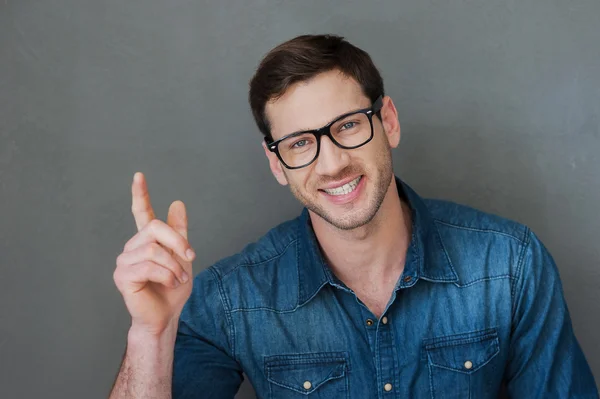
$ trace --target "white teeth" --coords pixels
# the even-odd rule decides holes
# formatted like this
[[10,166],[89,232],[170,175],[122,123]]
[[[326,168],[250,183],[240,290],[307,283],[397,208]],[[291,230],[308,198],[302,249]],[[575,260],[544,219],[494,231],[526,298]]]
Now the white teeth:
[[359,177],[352,181],[340,187],[332,189],[324,189],[325,192],[331,195],[342,195],[347,194],[353,191],[357,186],[362,176],[359,176]]

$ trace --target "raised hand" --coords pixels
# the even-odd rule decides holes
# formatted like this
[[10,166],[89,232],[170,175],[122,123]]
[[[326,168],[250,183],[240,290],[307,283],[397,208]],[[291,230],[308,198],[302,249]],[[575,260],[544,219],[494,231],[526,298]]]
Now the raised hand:
[[132,318],[132,329],[151,335],[160,335],[164,330],[177,324],[183,306],[191,294],[193,277],[192,264],[195,254],[188,241],[186,208],[182,201],[175,201],[170,205],[166,223],[156,218],[152,208],[146,182],[143,174],[138,172],[134,177],[132,185],[132,210],[138,231],[125,245],[123,251],[117,258],[113,278],[124,299],[127,308]]

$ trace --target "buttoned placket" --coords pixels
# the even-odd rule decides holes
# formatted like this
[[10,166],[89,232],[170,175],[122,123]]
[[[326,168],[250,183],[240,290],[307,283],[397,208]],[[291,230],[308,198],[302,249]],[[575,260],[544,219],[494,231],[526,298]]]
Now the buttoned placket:
[[390,310],[397,294],[394,293],[390,303],[381,317],[378,320],[367,307],[357,298],[360,305],[364,328],[369,342],[375,365],[376,370],[377,398],[381,399],[398,397],[399,372],[397,355],[399,355],[395,343],[394,345],[393,325],[393,321],[390,315]]
[[379,321],[376,332],[377,336],[376,343],[376,359],[378,371],[379,391],[378,397],[383,398],[392,398],[397,397],[398,379],[399,378],[398,371],[397,350],[394,344],[394,338],[392,328],[391,318],[384,314]]

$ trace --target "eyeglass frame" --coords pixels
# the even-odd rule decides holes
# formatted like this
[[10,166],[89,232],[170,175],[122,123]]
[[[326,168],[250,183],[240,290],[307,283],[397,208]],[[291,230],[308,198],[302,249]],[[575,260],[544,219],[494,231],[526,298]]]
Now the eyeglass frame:
[[[271,139],[265,138],[265,143],[270,151],[275,153],[283,165],[288,169],[299,169],[307,166],[314,162],[319,157],[322,136],[327,136],[337,147],[344,149],[355,149],[365,145],[373,139],[374,135],[374,129],[372,119],[373,115],[377,114],[383,106],[383,97],[381,94],[373,103],[370,107],[348,112],[337,117],[326,125],[317,129],[311,129],[292,133],[274,141]],[[365,114],[369,120],[371,131],[370,137],[364,143],[354,146],[348,147],[338,143],[332,135],[330,129],[332,125],[344,118],[359,113]],[[317,143],[317,150],[313,159],[304,165],[292,167],[286,164],[279,152],[278,145],[283,141],[291,137],[302,135],[309,133],[315,136]]]

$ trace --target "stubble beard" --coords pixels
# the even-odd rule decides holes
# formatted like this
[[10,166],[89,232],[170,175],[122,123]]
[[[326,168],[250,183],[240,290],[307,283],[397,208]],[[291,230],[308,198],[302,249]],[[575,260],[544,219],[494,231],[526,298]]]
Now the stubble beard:
[[[304,193],[296,186],[290,183],[290,189],[292,193],[305,207],[313,212],[330,224],[340,230],[352,230],[363,226],[371,222],[377,213],[381,206],[387,193],[393,177],[393,168],[390,148],[388,148],[377,155],[378,163],[375,169],[375,174],[369,174],[362,171],[361,175],[368,176],[367,182],[371,182],[374,187],[367,205],[362,209],[357,209],[352,205],[346,205],[350,208],[344,216],[334,216],[329,212],[315,199],[310,197]],[[345,168],[339,176],[348,176],[357,171],[355,168]],[[343,208],[343,205],[337,207]]]

